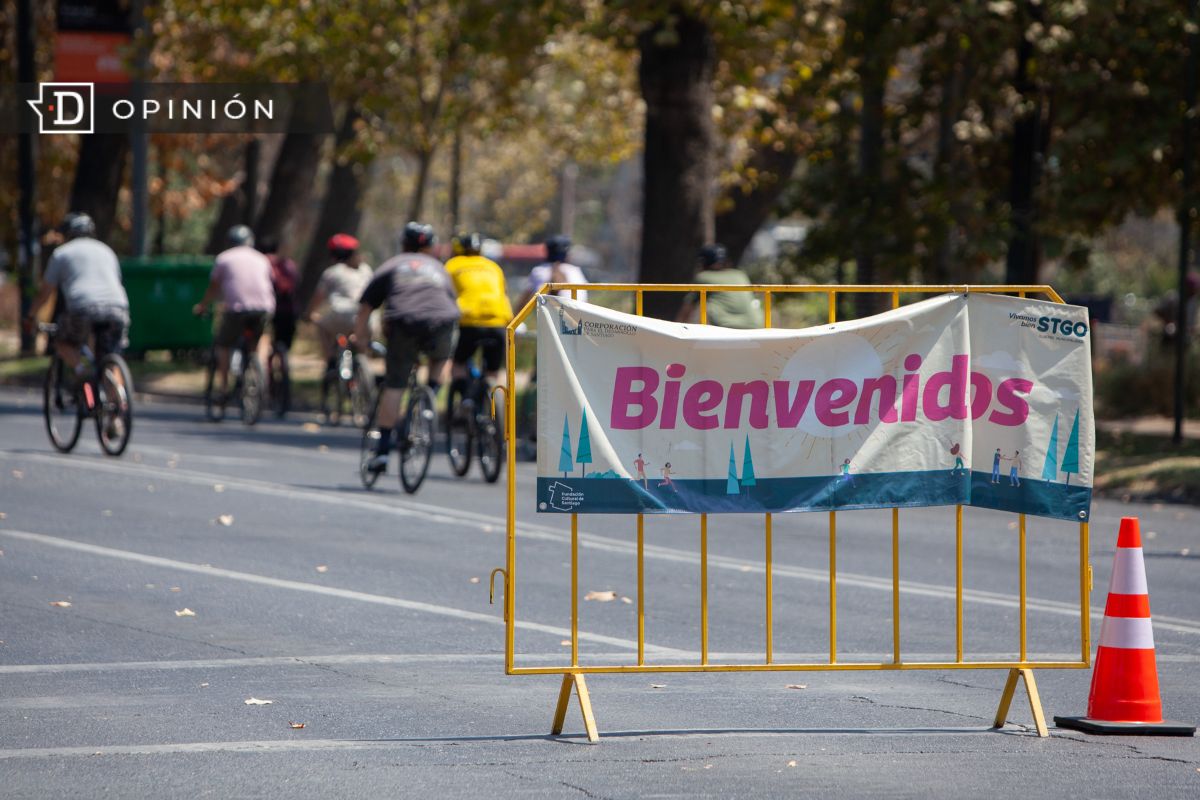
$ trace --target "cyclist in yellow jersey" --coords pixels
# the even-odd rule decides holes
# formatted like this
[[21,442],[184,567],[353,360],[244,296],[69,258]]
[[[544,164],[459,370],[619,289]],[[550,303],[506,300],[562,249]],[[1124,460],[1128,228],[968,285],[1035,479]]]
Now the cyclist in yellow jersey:
[[514,315],[507,293],[504,274],[499,264],[481,255],[481,236],[477,233],[462,233],[453,238],[452,245],[455,256],[446,263],[445,267],[454,284],[461,317],[459,324],[459,337],[453,357],[452,387],[457,388],[465,386],[468,373],[468,363],[477,350],[482,351],[485,373],[490,383],[495,384],[504,361],[505,347],[505,327]]

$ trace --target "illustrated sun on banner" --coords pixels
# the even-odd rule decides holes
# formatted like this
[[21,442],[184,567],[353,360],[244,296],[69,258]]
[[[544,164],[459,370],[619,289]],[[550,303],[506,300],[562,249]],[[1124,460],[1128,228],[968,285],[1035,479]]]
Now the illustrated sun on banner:
[[1094,451],[1090,341],[1086,308],[1015,297],[969,293],[944,295],[871,317],[798,330],[739,331],[639,317],[556,296],[538,298],[538,511],[565,513],[770,512],[953,505],[958,504],[1081,521],[1089,519]]

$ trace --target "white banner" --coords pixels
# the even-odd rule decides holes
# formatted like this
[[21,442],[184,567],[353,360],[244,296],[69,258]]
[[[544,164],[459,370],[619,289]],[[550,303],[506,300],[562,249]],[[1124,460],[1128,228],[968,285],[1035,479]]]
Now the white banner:
[[1094,446],[1090,341],[1086,308],[998,295],[948,294],[871,317],[800,330],[740,331],[633,316],[565,298],[538,296],[538,510],[575,513],[752,512],[962,504],[1076,520],[1089,519]]

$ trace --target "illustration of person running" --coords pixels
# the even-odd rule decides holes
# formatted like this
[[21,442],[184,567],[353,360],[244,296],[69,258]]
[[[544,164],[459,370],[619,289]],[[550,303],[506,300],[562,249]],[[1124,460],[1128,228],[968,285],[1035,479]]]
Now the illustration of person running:
[[660,483],[657,484],[660,488],[665,486],[672,489],[676,488],[671,478],[671,462],[666,462],[662,468],[661,472],[663,479]]
[[643,482],[644,488],[648,488],[648,479],[645,472],[646,463],[641,452],[640,451],[633,463],[636,471],[636,479]]

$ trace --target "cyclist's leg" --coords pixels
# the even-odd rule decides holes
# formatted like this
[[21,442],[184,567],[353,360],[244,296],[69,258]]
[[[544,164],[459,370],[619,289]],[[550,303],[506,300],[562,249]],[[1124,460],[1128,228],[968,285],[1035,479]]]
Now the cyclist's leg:
[[258,355],[260,364],[266,365],[270,354],[270,342],[266,335],[266,331],[271,318],[271,312],[255,312],[250,324],[256,334],[255,343],[255,351]]
[[459,335],[453,351],[453,362],[451,378],[451,385],[448,400],[448,403],[453,396],[465,394],[469,381],[469,363],[478,345],[476,334],[481,329],[469,326],[459,328]]
[[457,332],[457,323],[453,322],[431,329],[423,338],[420,349],[429,359],[429,367],[427,383],[435,394],[448,377],[451,357],[454,352]]
[[482,354],[484,372],[489,386],[497,385],[500,373],[503,367],[506,347],[506,328],[498,327],[484,329],[479,344]]
[[376,422],[379,433],[377,456],[385,458],[390,451],[395,430],[401,428],[403,421],[400,411],[400,404],[411,374],[417,363],[417,342],[401,325],[389,325],[386,333],[387,343],[386,371],[383,392],[380,399]]
[[217,385],[221,400],[227,396],[229,387],[228,382],[232,350],[239,345],[245,329],[245,317],[244,313],[227,310],[222,313],[214,338],[214,348],[216,356],[216,363]]
[[56,352],[71,369],[77,373],[81,358],[81,351],[82,345],[88,342],[91,336],[92,322],[89,317],[77,313],[65,312],[58,317],[58,330],[54,337],[54,341]]

